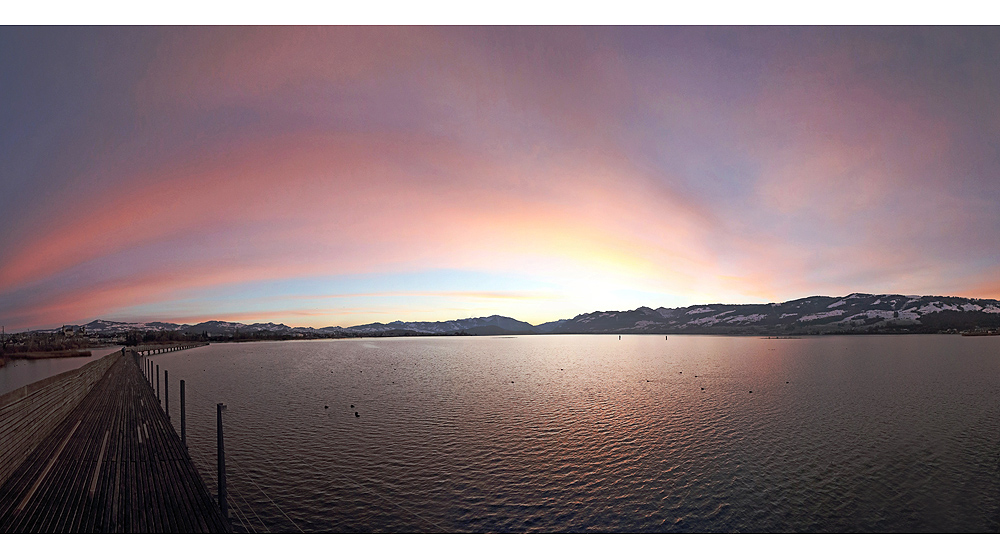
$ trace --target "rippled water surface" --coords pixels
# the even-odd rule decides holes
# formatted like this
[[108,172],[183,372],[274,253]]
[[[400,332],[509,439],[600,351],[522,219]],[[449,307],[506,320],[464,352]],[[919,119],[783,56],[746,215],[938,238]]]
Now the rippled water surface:
[[996,532],[1000,519],[1000,338],[965,338],[958,336],[857,336],[772,340],[744,337],[660,336],[528,336],[498,337],[360,339],[216,345],[152,357],[171,377],[170,415],[179,430],[178,379],[186,380],[189,447],[211,488],[215,490],[215,402],[226,402],[225,431],[232,514],[247,531],[313,532]]

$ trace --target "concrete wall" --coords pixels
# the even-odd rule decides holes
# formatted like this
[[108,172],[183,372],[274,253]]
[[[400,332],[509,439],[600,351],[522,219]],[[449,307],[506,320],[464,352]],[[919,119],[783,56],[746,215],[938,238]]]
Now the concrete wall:
[[4,483],[31,453],[75,408],[118,359],[122,358],[121,353],[113,353],[74,370],[41,380],[0,396],[0,486]]

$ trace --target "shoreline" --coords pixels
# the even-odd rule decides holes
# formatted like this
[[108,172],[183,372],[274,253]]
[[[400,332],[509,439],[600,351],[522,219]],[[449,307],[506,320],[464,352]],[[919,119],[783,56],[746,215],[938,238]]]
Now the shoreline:
[[11,362],[18,359],[25,360],[34,360],[60,358],[83,357],[88,357],[92,356],[92,352],[88,349],[86,350],[61,350],[49,351],[29,352],[9,354],[4,357],[0,357],[0,366],[2,366],[7,362]]

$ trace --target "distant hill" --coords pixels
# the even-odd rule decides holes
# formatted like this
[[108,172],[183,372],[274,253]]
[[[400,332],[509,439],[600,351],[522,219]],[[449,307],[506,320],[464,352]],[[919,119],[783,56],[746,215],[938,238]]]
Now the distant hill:
[[452,334],[461,332],[470,333],[482,332],[513,333],[536,333],[535,327],[528,323],[497,315],[488,317],[461,319],[442,322],[407,322],[395,321],[387,324],[377,323],[348,327],[345,331],[367,334],[375,334],[395,330],[399,330],[425,334]]
[[816,296],[779,303],[738,305],[732,304],[706,304],[680,308],[646,307],[623,311],[599,311],[534,326],[529,323],[498,315],[436,322],[408,322],[372,323],[345,328],[333,326],[323,328],[297,327],[271,323],[244,324],[235,322],[209,321],[193,325],[160,322],[130,323],[96,320],[84,326],[89,334],[110,336],[137,332],[175,332],[179,334],[226,338],[247,336],[258,338],[435,335],[490,335],[567,333],[734,334],[765,335],[959,332],[968,330],[1000,328],[1000,300],[940,296],[879,295],[857,293],[842,297]]
[[792,334],[853,333],[918,333],[967,330],[978,328],[995,328],[1000,326],[1000,302],[994,300],[931,296],[876,295],[856,293],[843,297],[816,296],[779,303],[748,305],[710,304],[671,309],[642,307],[628,311],[606,311],[579,315],[555,328],[554,333],[691,333],[784,335]]

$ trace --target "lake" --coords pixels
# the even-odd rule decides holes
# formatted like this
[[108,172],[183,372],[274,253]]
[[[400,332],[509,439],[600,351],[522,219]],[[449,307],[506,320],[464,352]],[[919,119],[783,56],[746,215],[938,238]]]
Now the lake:
[[23,360],[19,359],[10,361],[0,369],[0,395],[49,377],[78,368],[96,359],[120,350],[121,346],[111,346],[96,348],[84,348],[93,354],[88,357],[77,357],[31,360]]
[[875,532],[996,532],[1000,527],[1000,337],[922,336],[825,336],[775,340],[746,337],[561,335],[555,336],[394,338],[221,344],[152,357],[171,376],[170,414],[179,432],[178,379],[186,380],[189,447],[211,490],[215,491],[215,402],[224,402],[227,473],[234,518],[244,531],[299,532]]

